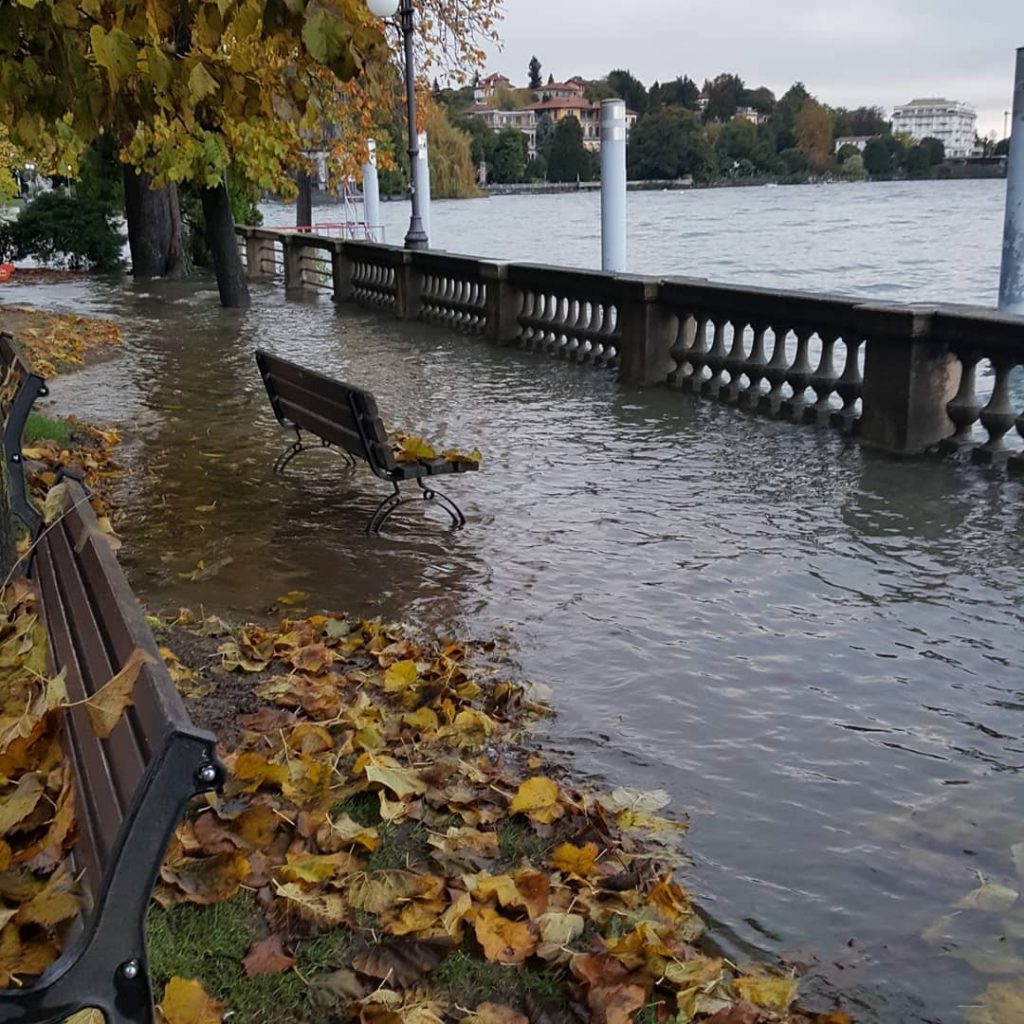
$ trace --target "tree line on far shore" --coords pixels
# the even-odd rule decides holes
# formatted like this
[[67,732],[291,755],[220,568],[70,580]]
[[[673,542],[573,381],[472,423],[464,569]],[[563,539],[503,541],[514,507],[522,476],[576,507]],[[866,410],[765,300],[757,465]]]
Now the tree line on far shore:
[[[700,86],[687,76],[647,87],[628,71],[619,69],[585,86],[585,98],[594,101],[619,96],[638,117],[628,144],[628,173],[632,180],[676,180],[690,178],[697,184],[769,180],[791,183],[834,178],[851,180],[940,177],[945,156],[942,142],[936,139],[915,140],[895,133],[883,110],[866,106],[850,109],[828,106],[817,99],[798,81],[778,99],[768,87],[749,88],[737,74],[722,74]],[[473,164],[485,167],[488,184],[593,181],[599,177],[599,154],[586,150],[582,125],[571,115],[555,123],[545,113],[536,124],[536,156],[530,157],[526,135],[513,126],[494,133],[472,110],[473,88],[440,89],[435,82],[434,95],[454,130],[469,137]],[[533,101],[530,90],[499,90],[488,102],[497,109],[515,109]],[[535,57],[530,66],[530,82],[540,81],[540,64]],[[867,140],[836,148],[835,141],[849,136]],[[997,153],[1006,148],[1005,141],[991,148]]]

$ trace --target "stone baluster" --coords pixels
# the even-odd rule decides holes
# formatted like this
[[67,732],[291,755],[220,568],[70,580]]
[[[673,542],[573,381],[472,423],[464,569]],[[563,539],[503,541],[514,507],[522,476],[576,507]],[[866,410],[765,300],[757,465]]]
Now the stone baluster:
[[582,320],[584,305],[583,301],[578,298],[569,298],[564,320],[565,342],[559,354],[563,358],[573,362],[585,359],[588,351],[588,346],[585,340],[580,337],[579,331]]
[[669,369],[669,383],[670,387],[684,388],[687,380],[693,373],[693,367],[690,361],[690,352],[696,343],[697,333],[697,324],[696,317],[691,313],[686,315],[681,313],[679,317],[679,323],[676,333],[676,338],[669,350],[669,355],[676,364],[675,369]]
[[742,321],[732,320],[733,335],[732,343],[724,361],[724,370],[729,373],[730,381],[719,389],[718,400],[734,404],[738,403],[741,390],[739,382],[745,370],[746,359],[745,342],[746,323]]
[[793,392],[792,397],[783,400],[780,406],[780,413],[786,418],[796,421],[802,420],[806,405],[806,390],[809,385],[813,372],[809,356],[809,345],[813,330],[804,325],[796,328],[797,346],[793,361],[788,370],[786,379]]
[[993,392],[989,402],[980,410],[979,418],[988,435],[987,441],[972,452],[972,460],[985,464],[1001,463],[1011,454],[1004,436],[1013,429],[1017,418],[1016,410],[1010,398],[1009,386],[1011,373],[1017,364],[1013,358],[1003,358],[993,358],[992,363],[996,376]]
[[747,409],[756,409],[760,398],[760,382],[765,379],[765,371],[768,363],[765,347],[765,340],[767,325],[762,322],[756,322],[752,324],[753,336],[753,342],[750,354],[746,359],[743,367],[749,379],[749,386],[738,394],[738,402],[741,407]]
[[760,396],[758,404],[759,411],[772,415],[778,415],[784,398],[783,388],[787,380],[789,369],[789,357],[787,351],[787,339],[789,327],[781,325],[773,325],[774,343],[771,360],[765,365],[764,376],[771,385],[771,390],[766,394]]
[[707,364],[706,359],[711,347],[708,338],[708,329],[711,323],[710,318],[704,314],[697,314],[693,340],[685,356],[691,367],[691,372],[682,382],[683,390],[692,393],[699,394],[703,382],[702,371]]
[[841,409],[832,411],[830,419],[831,425],[846,430],[851,430],[857,418],[856,401],[862,397],[863,385],[863,378],[860,359],[860,353],[863,341],[844,337],[845,357],[843,371],[834,388],[842,403]]
[[834,350],[839,337],[834,328],[819,333],[821,344],[821,352],[817,367],[809,378],[809,385],[815,390],[816,400],[814,405],[804,410],[804,422],[826,424],[830,422],[831,409],[830,400],[840,377],[835,367]]
[[710,378],[702,382],[700,388],[700,393],[706,397],[717,398],[725,383],[723,373],[728,352],[725,335],[728,322],[724,316],[719,315],[714,322],[712,343],[705,357],[706,364],[711,372]]
[[959,384],[956,394],[946,407],[947,414],[955,427],[955,433],[942,443],[943,450],[954,451],[969,445],[971,432],[974,424],[978,421],[982,406],[976,394],[976,382],[977,368],[980,361],[980,354],[971,352],[960,356],[961,370]]

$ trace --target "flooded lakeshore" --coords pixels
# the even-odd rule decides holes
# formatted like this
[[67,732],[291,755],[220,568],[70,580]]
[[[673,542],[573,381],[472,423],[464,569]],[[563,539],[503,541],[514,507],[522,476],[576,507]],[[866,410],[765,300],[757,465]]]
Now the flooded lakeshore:
[[[125,562],[136,590],[156,609],[200,604],[218,614],[261,616],[288,590],[306,590],[328,607],[507,637],[524,675],[549,685],[558,714],[544,741],[574,756],[577,771],[672,792],[674,809],[692,813],[689,881],[734,956],[748,949],[811,963],[812,986],[843,991],[857,1020],[957,1022],[989,981],[1018,977],[1024,916],[1017,902],[996,911],[961,902],[984,881],[1019,889],[1012,848],[1022,840],[1024,568],[1022,485],[948,462],[888,462],[830,434],[757,419],[667,392],[622,390],[610,376],[318,301],[289,302],[273,287],[261,288],[245,314],[219,310],[211,283],[137,285],[86,279],[67,285],[13,287],[4,297],[110,316],[125,328],[125,351],[54,383],[53,409],[122,426],[130,473],[117,484]],[[421,527],[416,508],[399,516],[385,541],[366,538],[361,529],[384,487],[365,472],[347,477],[326,454],[311,454],[275,479],[270,465],[289,440],[274,422],[251,357],[258,345],[374,390],[388,424],[484,451],[484,472],[446,483],[471,520],[460,535]]]

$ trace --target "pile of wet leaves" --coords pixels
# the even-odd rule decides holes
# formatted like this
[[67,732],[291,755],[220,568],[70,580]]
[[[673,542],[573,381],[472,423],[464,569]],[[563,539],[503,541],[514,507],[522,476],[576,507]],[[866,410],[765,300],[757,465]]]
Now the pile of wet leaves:
[[121,345],[123,340],[120,329],[111,321],[99,318],[57,313],[23,306],[0,305],[0,329],[11,333],[34,371],[46,378],[52,378],[61,371],[81,367],[94,351]]
[[[229,782],[177,830],[154,897],[165,909],[189,903],[211,908],[250,896],[261,934],[242,959],[248,977],[302,970],[304,947],[340,934],[339,956],[308,977],[309,1015],[379,1024],[440,1024],[447,1021],[513,1024],[583,1021],[616,1024],[637,1020],[739,1024],[848,1020],[843,1013],[815,1017],[793,1009],[797,980],[765,966],[733,964],[702,946],[703,921],[677,876],[683,825],[662,815],[668,794],[625,789],[601,794],[575,784],[525,741],[531,722],[548,711],[525,687],[504,677],[495,644],[430,638],[402,625],[322,615],[237,630],[182,614],[166,637],[183,658],[162,652],[195,720],[215,728],[225,742]],[[212,1022],[229,1009],[215,968],[198,978],[169,978],[162,1010],[171,1024],[193,1019],[198,1005]],[[496,994],[469,982],[489,969]]]
[[478,469],[483,461],[482,453],[476,448],[470,451],[465,451],[455,446],[441,450],[420,435],[397,431],[389,435],[395,460],[400,463],[417,463],[428,464],[434,462],[440,458],[451,462],[462,463]]

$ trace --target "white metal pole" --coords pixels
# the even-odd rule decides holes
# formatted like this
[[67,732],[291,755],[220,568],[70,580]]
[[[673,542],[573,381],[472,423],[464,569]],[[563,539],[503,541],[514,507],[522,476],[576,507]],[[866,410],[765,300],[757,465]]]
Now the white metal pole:
[[622,274],[626,269],[626,108],[624,100],[604,100],[601,105],[601,204],[602,226],[602,270]]
[[426,237],[425,247],[429,248],[431,244],[431,184],[429,162],[428,137],[426,131],[418,134],[418,159],[419,163],[418,178],[418,187],[421,191],[420,200],[420,212],[423,230]]
[[367,238],[372,241],[383,241],[380,211],[379,182],[377,168],[376,141],[368,139],[368,160],[362,167],[363,218],[366,226]]
[[999,299],[1000,312],[1024,315],[1024,47],[1017,49],[1010,142],[1007,163],[1006,206]]

